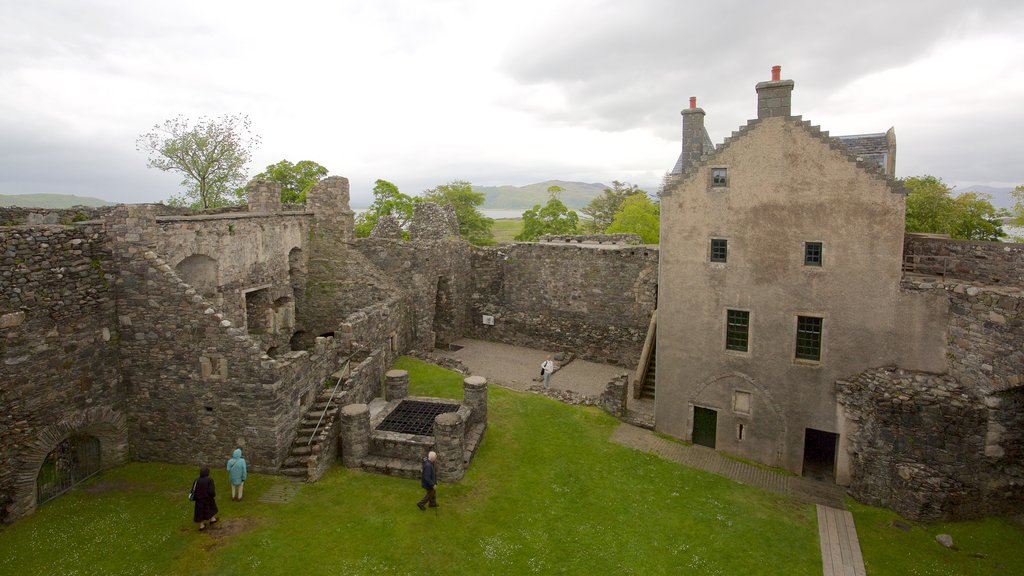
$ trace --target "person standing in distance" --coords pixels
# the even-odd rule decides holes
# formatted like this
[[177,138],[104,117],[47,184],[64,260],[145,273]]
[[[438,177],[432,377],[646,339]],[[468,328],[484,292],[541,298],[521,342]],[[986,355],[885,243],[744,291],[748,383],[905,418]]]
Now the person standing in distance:
[[550,377],[552,373],[555,369],[555,365],[552,359],[551,355],[548,355],[545,361],[541,365],[541,374],[543,378],[544,386],[546,390],[550,388]]
[[425,510],[425,504],[429,503],[430,507],[435,508],[438,506],[436,500],[436,469],[435,464],[437,456],[436,452],[430,451],[427,456],[422,462],[421,486],[425,489],[426,492],[423,498],[417,503],[417,507],[421,510]]
[[242,449],[236,448],[233,453],[232,458],[227,461],[226,469],[228,470],[231,487],[232,501],[241,501],[243,495],[244,483],[247,478],[247,467],[246,462],[242,455]]

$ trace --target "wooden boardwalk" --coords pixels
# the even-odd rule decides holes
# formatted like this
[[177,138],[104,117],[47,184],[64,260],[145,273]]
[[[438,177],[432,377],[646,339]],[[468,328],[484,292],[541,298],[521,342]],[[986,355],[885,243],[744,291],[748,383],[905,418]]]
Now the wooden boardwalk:
[[802,502],[816,505],[823,570],[824,576],[865,576],[866,572],[852,516],[845,508],[845,490],[840,486],[784,474],[728,458],[715,450],[695,445],[687,445],[662,438],[650,431],[623,423],[612,434],[610,440],[621,445],[651,453],[663,458],[729,478],[739,482],[788,496]]
[[849,511],[837,509],[820,505],[816,505],[823,570],[824,576],[867,576],[852,515]]

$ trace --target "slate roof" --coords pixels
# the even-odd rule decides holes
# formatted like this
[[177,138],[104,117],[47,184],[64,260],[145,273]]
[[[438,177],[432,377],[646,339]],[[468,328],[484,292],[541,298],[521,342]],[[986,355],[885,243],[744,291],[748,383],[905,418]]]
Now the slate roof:
[[[702,154],[709,154],[716,149],[710,138],[706,128],[703,131],[703,141]],[[681,153],[670,173],[673,174],[681,174],[683,171],[682,165],[683,161],[683,154]],[[685,150],[685,141],[683,144]]]
[[850,152],[861,158],[866,162],[870,162],[876,164],[885,171],[887,167],[887,160],[889,152],[889,144],[885,133],[875,133],[873,134],[866,134],[835,136],[834,138],[839,141],[848,148]]

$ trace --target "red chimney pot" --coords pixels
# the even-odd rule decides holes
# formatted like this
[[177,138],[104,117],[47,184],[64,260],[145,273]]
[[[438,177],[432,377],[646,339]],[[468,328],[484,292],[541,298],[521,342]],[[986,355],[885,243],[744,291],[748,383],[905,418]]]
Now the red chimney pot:
[[772,81],[779,81],[781,78],[781,66],[776,65],[771,68],[772,76]]
[[696,105],[696,97],[692,95],[689,99],[689,108],[694,110],[697,106]]

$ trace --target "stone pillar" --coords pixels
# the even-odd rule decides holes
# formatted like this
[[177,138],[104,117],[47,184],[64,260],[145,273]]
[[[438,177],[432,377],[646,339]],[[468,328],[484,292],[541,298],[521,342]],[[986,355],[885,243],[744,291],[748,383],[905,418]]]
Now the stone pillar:
[[443,482],[451,482],[460,480],[465,475],[464,450],[464,433],[466,424],[460,412],[450,412],[437,415],[434,422],[435,448],[437,455],[437,480]]
[[409,380],[407,371],[403,370],[388,370],[385,375],[385,393],[387,401],[400,400],[408,396]]
[[350,404],[343,407],[341,411],[341,450],[342,462],[345,467],[352,468],[360,467],[362,459],[369,453],[370,420],[369,412],[367,404]]
[[487,403],[488,395],[486,378],[479,376],[470,376],[464,379],[464,396],[463,403],[471,409],[471,412],[468,425],[472,427],[482,422],[486,424],[487,416]]
[[251,180],[245,188],[250,212],[258,212],[265,213],[282,211],[282,204],[280,195],[281,191],[281,186],[279,183],[261,180]]

